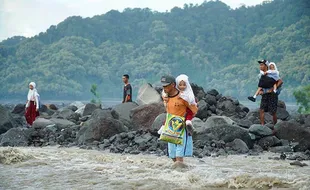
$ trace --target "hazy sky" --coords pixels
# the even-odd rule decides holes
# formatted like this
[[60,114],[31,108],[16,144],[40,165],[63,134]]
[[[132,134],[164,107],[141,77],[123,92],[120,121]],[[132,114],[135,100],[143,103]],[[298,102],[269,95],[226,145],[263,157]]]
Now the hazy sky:
[[[112,9],[121,11],[126,7],[134,8],[138,7],[143,8],[147,7],[153,10],[162,12],[170,9],[176,6],[181,7],[186,3],[200,4],[205,0],[0,0],[0,41],[9,37],[20,35],[28,37],[33,36],[48,29],[50,25],[56,25],[69,16],[78,15],[84,17],[91,17],[95,15],[103,14]],[[220,0],[234,8],[239,7],[241,3],[249,6],[261,3],[264,0]]]

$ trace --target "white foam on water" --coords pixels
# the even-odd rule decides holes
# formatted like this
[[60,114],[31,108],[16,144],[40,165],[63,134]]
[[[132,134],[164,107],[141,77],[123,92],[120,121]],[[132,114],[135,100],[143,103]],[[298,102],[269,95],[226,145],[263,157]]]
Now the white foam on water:
[[[310,189],[310,167],[301,167],[291,166],[288,161],[283,161],[269,160],[268,157],[275,156],[270,153],[265,153],[259,156],[251,157],[246,157],[242,155],[233,155],[225,157],[207,157],[202,159],[192,158],[186,158],[185,161],[187,168],[174,168],[171,160],[166,157],[160,157],[153,155],[142,155],[114,154],[107,152],[74,148],[64,148],[50,147],[36,148],[32,147],[14,148],[10,148],[0,147],[0,155],[4,152],[12,152],[5,155],[6,160],[17,160],[16,162],[4,163],[0,164],[0,189],[110,189],[139,189],[143,190],[154,189],[255,189],[267,189],[271,188],[278,189],[297,189],[306,190]],[[19,159],[13,159],[16,157],[22,157]]]

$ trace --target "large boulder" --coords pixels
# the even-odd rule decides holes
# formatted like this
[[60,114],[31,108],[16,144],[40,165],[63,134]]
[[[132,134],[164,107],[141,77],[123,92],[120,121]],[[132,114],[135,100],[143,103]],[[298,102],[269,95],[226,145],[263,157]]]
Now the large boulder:
[[166,113],[162,113],[156,117],[153,123],[151,128],[153,129],[151,130],[155,132],[159,130],[164,123],[166,119]]
[[66,108],[62,108],[58,110],[53,116],[55,118],[69,119],[71,115],[73,115],[75,112],[70,109]]
[[115,115],[109,110],[104,110],[98,109],[93,112],[93,113],[88,121],[86,121],[84,125],[80,130],[77,135],[78,144],[91,143],[94,141],[99,141],[112,137],[113,135],[127,131],[127,128],[125,128],[122,122],[118,121]]
[[222,115],[229,116],[229,117],[235,115],[237,106],[233,101],[234,100],[232,100],[227,97],[223,97],[218,101],[217,108],[222,111]]
[[11,114],[6,108],[1,105],[0,106],[0,134],[4,133],[10,129],[17,126],[16,121],[15,123],[14,119]]
[[191,83],[191,85],[193,92],[195,96],[198,100],[199,101],[205,97],[206,93],[205,93],[203,88],[197,85],[198,84]]
[[24,115],[25,113],[25,104],[17,104],[14,108],[12,112],[14,114]]
[[206,101],[208,104],[208,105],[213,106],[211,105],[216,105],[217,103],[216,96],[210,95],[211,94],[207,94],[205,97]]
[[[79,101],[76,101],[72,103],[68,106],[71,107],[69,106],[74,106],[78,109],[85,106],[85,104]],[[73,111],[73,110],[72,109],[72,111]]]
[[92,115],[93,112],[97,109],[101,109],[101,105],[97,105],[92,103],[88,103],[88,105],[87,103],[84,109],[83,114],[81,114],[82,116],[91,115]]
[[166,112],[165,111],[165,108],[163,104],[164,103],[153,103],[151,104],[147,104],[140,106],[137,107],[131,110],[131,120],[136,128],[137,129],[147,130],[151,130],[152,129],[152,125],[156,117],[162,113]]
[[264,125],[256,124],[252,125],[249,129],[249,132],[252,133],[257,136],[263,137],[267,136],[271,136],[273,134],[272,130],[268,127]]
[[209,105],[207,104],[205,100],[200,100],[197,105],[198,107],[198,111],[196,115],[196,117],[201,118],[199,119],[204,119],[209,117],[210,115],[208,109],[209,109]]
[[[249,111],[245,117],[245,119],[247,119],[254,124],[260,124],[260,118],[259,109],[255,109],[257,110]],[[265,112],[265,123],[272,123],[273,121],[272,116],[268,113]]]
[[281,120],[287,120],[289,117],[290,116],[287,110],[283,108],[279,107],[277,109],[277,118]]
[[130,111],[135,108],[138,107],[137,103],[133,102],[129,102],[125,103],[116,105],[113,109],[114,110],[119,113],[120,118],[121,118],[125,119],[129,121],[130,119]]
[[204,122],[200,119],[196,117],[195,116],[192,120],[192,122],[195,134],[197,131],[202,131],[204,127],[205,123],[206,122]]
[[249,134],[248,130],[243,128],[236,125],[235,125],[233,121],[227,117],[223,116],[212,116],[208,118],[203,127],[198,128],[200,129],[195,129],[195,133],[194,138],[198,140],[205,141],[203,140],[207,137],[205,136],[211,136],[217,140],[222,140],[227,143],[227,142],[231,142],[235,140],[236,139],[240,139],[244,141],[250,149],[251,148],[253,147],[253,142],[250,137]]
[[11,128],[11,129],[6,132],[7,133],[2,134],[2,137],[0,141],[0,146],[28,146],[30,138],[31,138],[31,131],[33,130],[29,130],[25,128]]
[[227,144],[229,146],[235,151],[239,153],[244,154],[249,152],[249,149],[246,143],[240,139],[236,139],[232,142]]
[[268,150],[270,147],[277,146],[282,144],[280,140],[277,137],[273,136],[267,136],[269,137],[265,137],[261,138],[258,142],[258,145],[264,149],[264,150]]
[[212,89],[208,91],[207,90],[207,94],[209,94],[216,97],[217,95],[218,97],[219,93],[216,89]]
[[142,105],[154,103],[158,103],[162,101],[161,96],[150,84],[145,84],[141,86],[138,92],[137,101],[138,105]]
[[286,105],[284,101],[280,100],[278,100],[277,108],[278,106],[278,108],[282,108],[286,110]]
[[70,127],[76,125],[72,122],[64,119],[53,118],[49,120],[54,124],[60,129],[62,129]]
[[223,116],[212,116],[208,118],[206,122],[206,124],[210,127],[218,127],[224,125],[233,125],[235,122],[231,119],[229,117]]
[[53,122],[47,119],[41,118],[37,118],[33,123],[32,127],[34,127],[36,129],[41,129],[46,127],[46,126],[54,124]]
[[279,139],[283,139],[288,140],[294,142],[299,142],[298,149],[300,151],[310,150],[310,131],[303,127],[299,123],[295,122],[285,121],[279,121],[275,126],[275,134]]
[[75,113],[80,114],[82,117],[86,106],[85,105],[83,106],[79,108],[77,108],[79,109],[75,111]]

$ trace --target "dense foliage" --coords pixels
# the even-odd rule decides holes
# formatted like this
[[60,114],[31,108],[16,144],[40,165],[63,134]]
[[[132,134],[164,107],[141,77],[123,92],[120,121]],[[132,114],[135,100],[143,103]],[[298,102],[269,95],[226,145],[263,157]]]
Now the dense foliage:
[[122,89],[121,76],[126,73],[130,75],[131,82],[136,90],[141,83],[148,82],[153,83],[159,81],[160,76],[165,73],[170,73],[176,75],[182,73],[189,75],[190,80],[208,89],[213,88],[219,89],[223,94],[235,96],[245,100],[248,95],[253,94],[257,87],[258,60],[265,59],[276,62],[285,85],[281,95],[282,99],[293,100],[295,87],[310,84],[310,3],[306,0],[274,0],[274,1],[253,7],[241,7],[235,10],[220,1],[211,1],[198,5],[186,5],[182,8],[174,8],[169,12],[162,13],[154,12],[149,9],[126,9],[122,12],[112,10],[106,14],[84,19],[78,16],[71,17],[32,38],[26,38],[19,36],[8,39],[0,43],[0,96],[7,98],[24,96],[27,91],[27,84],[31,81],[36,81],[42,97],[49,98],[64,98],[73,99],[78,97],[89,98],[91,94],[88,89],[93,84],[98,84],[98,91],[103,97],[121,97]]
[[297,103],[299,106],[298,112],[301,113],[310,114],[310,85],[306,86],[305,86],[300,89],[297,90],[293,93],[297,101]]

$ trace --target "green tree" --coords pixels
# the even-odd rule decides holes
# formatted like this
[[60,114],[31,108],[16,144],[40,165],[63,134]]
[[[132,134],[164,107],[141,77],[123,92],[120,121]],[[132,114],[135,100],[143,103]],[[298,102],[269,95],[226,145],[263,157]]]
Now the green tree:
[[96,84],[92,84],[91,87],[90,92],[92,93],[93,97],[91,100],[91,103],[97,104],[101,105],[101,97],[97,90],[97,86]]
[[297,103],[299,106],[298,112],[300,113],[309,114],[310,112],[310,85],[306,86],[305,86],[299,90],[298,90],[293,93],[297,101]]

